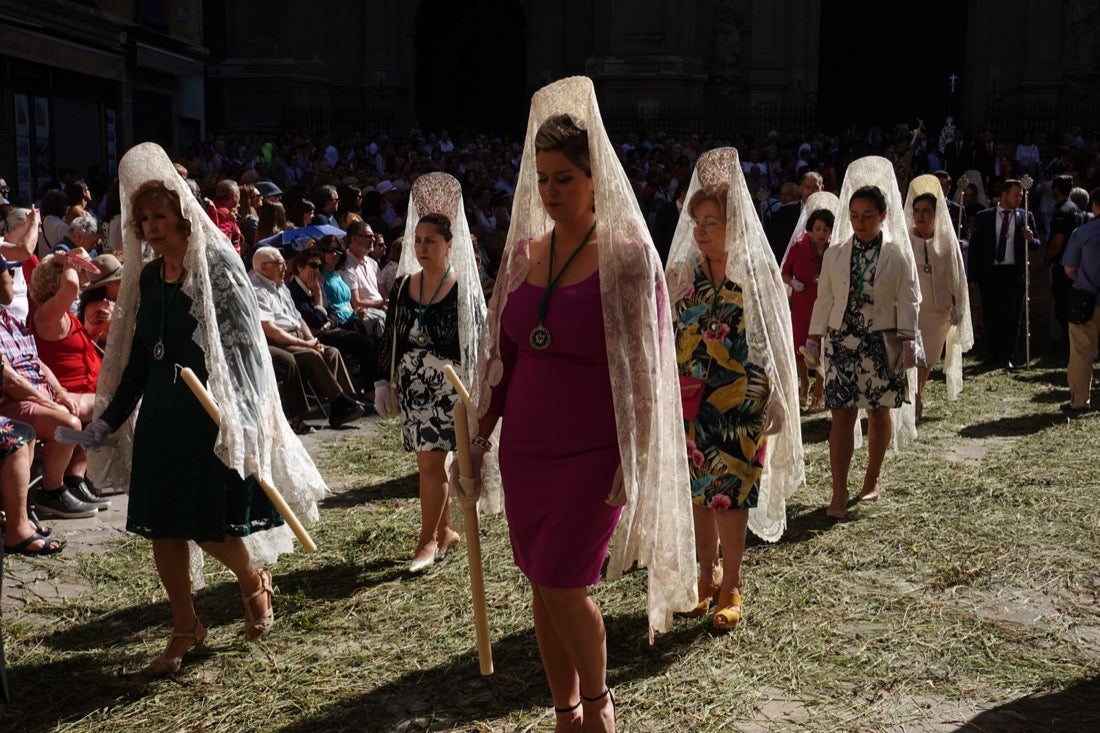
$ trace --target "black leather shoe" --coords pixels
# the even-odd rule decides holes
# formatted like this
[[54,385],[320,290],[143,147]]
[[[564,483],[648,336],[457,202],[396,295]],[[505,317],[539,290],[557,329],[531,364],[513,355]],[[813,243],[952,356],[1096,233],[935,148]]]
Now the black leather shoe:
[[1086,405],[1078,407],[1073,406],[1071,403],[1064,403],[1059,407],[1062,411],[1068,414],[1075,415],[1086,413],[1090,410],[1090,406]]
[[86,503],[72,495],[68,487],[63,486],[51,491],[39,490],[34,500],[35,508],[38,514],[60,518],[87,518],[97,515],[98,507]]
[[334,428],[360,419],[364,414],[364,410],[362,405],[353,399],[346,395],[341,395],[332,401],[330,408],[329,425]]
[[87,504],[94,506],[100,510],[105,510],[111,507],[111,500],[98,495],[88,484],[83,478],[75,476],[66,476],[63,481],[68,488],[68,492],[81,501]]

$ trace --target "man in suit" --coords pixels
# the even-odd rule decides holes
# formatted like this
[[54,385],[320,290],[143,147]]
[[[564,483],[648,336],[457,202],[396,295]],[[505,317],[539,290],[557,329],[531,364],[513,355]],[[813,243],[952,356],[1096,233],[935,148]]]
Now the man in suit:
[[952,179],[957,179],[966,171],[972,168],[974,163],[974,149],[970,141],[966,139],[965,132],[962,126],[957,126],[954,135],[954,140],[945,147],[944,154],[944,163]]
[[784,204],[772,217],[766,230],[766,235],[777,262],[781,262],[807,199],[814,193],[823,190],[823,178],[820,173],[813,171],[807,171],[801,176],[798,191],[799,198]]
[[1039,242],[1034,237],[1034,215],[1018,207],[1022,196],[1021,182],[1015,178],[1004,181],[997,205],[978,213],[969,249],[969,279],[980,286],[987,347],[987,353],[984,362],[987,366],[1000,366],[1012,371],[1015,367],[1012,360],[1018,338],[1020,317],[1025,295],[1025,247],[1038,248]]

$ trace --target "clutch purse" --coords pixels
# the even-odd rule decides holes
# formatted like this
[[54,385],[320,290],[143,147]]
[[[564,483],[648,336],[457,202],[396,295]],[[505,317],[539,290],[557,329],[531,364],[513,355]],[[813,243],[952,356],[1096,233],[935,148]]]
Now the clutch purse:
[[679,375],[679,382],[683,412],[684,419],[688,421],[695,421],[701,406],[705,387],[707,383],[705,379],[701,378]]

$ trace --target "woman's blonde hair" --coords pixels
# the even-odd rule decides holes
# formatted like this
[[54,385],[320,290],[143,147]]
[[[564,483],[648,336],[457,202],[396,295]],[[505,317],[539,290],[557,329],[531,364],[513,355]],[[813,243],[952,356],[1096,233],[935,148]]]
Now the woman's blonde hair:
[[58,291],[64,269],[64,262],[55,254],[47,254],[33,270],[28,289],[28,295],[37,304],[42,304],[54,296]]

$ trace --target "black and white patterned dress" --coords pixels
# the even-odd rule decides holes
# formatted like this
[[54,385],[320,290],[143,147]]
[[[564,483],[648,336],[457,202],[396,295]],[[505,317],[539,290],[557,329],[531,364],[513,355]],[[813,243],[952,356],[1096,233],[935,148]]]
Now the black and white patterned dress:
[[827,367],[825,377],[825,406],[829,409],[855,409],[900,408],[908,391],[905,372],[894,372],[889,365],[882,333],[873,330],[872,316],[874,308],[873,287],[882,241],[881,233],[877,239],[865,245],[853,237],[849,296],[841,327],[837,329],[829,328],[824,344]]
[[458,366],[462,360],[458,329],[458,283],[438,302],[425,307],[423,322],[429,342],[420,346],[415,339],[421,332],[418,316],[419,303],[409,293],[408,277],[396,281],[391,295],[386,325],[379,351],[379,379],[389,379],[392,342],[395,331],[397,335],[396,360],[397,398],[401,409],[403,442],[407,451],[450,451],[456,448],[453,410],[458,396],[442,369],[448,363]]

